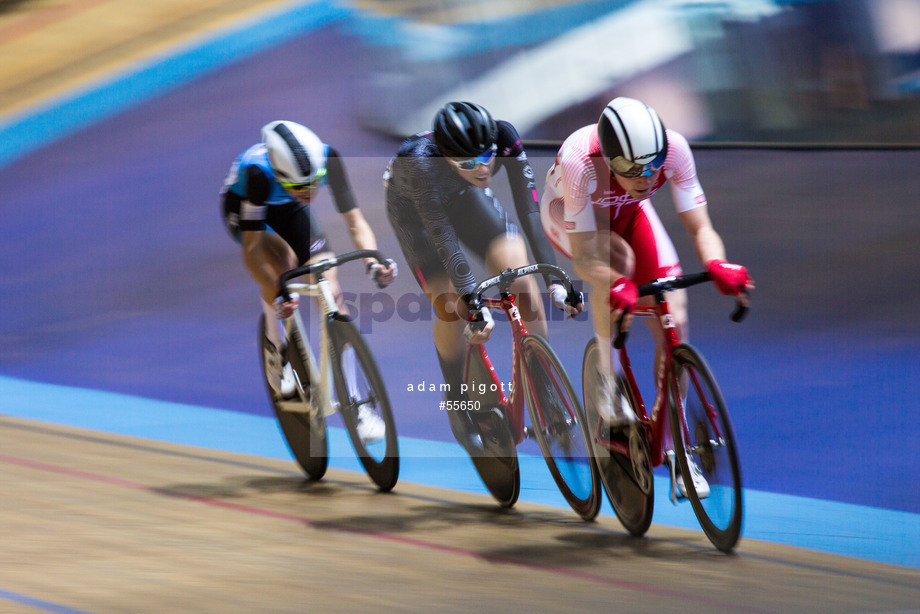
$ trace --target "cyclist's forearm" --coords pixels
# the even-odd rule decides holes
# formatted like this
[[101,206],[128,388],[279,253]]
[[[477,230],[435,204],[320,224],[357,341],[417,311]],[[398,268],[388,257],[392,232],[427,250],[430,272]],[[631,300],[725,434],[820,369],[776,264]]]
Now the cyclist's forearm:
[[[361,250],[365,249],[376,250],[377,246],[376,238],[375,234],[359,209],[352,209],[343,215],[352,242],[356,249]],[[367,265],[376,261],[376,260],[368,258],[364,260]]]
[[724,244],[719,234],[710,226],[699,229],[693,238],[696,253],[700,261],[704,264],[714,259],[722,260],[726,259]]
[[[519,213],[519,218],[521,226],[530,247],[535,262],[556,265],[557,261],[552,247],[541,224],[539,211],[531,211],[523,214]],[[554,280],[547,275],[543,275],[544,285],[547,286]]]
[[705,205],[697,208],[686,211],[680,214],[680,219],[693,242],[696,254],[702,263],[706,263],[714,259],[725,260],[725,250],[723,241],[713,227],[708,214],[708,209]]

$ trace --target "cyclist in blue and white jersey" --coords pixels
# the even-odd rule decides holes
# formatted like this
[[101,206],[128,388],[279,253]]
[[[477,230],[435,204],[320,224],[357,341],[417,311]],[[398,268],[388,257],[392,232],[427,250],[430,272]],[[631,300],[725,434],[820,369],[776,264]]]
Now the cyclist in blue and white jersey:
[[[337,211],[341,214],[356,249],[377,249],[376,237],[357,205],[340,155],[305,126],[291,121],[273,121],[262,128],[262,142],[253,145],[240,154],[234,162],[221,190],[223,219],[227,230],[242,247],[244,264],[259,287],[266,320],[266,338],[264,343],[270,385],[280,397],[290,396],[294,388],[292,372],[286,357],[286,340],[282,319],[292,315],[300,302],[295,295],[288,301],[281,300],[278,281],[281,274],[300,265],[334,256],[326,237],[310,208],[322,185],[329,185]],[[382,265],[371,259],[366,259],[368,275],[381,287],[388,285],[397,275],[395,262]],[[336,300],[341,298],[334,268],[325,273]]]

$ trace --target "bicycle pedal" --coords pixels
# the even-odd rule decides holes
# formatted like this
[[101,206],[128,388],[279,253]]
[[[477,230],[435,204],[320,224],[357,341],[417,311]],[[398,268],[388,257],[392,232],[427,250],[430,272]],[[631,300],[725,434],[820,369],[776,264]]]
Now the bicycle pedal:
[[628,440],[630,456],[633,472],[637,485],[643,493],[647,495],[652,492],[654,476],[653,477],[651,460],[648,451],[640,426],[634,423],[629,429]]
[[298,399],[294,400],[287,400],[275,401],[279,410],[291,413],[310,414],[310,405],[304,403]]

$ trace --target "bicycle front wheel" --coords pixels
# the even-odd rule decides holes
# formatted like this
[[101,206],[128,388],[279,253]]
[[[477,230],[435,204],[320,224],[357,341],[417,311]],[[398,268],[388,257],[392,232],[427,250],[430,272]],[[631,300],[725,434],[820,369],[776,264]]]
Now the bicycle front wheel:
[[[740,537],[743,515],[743,503],[740,467],[733,429],[722,395],[711,371],[699,352],[686,343],[674,349],[673,358],[675,370],[672,382],[672,400],[670,412],[670,423],[674,441],[676,458],[682,476],[692,476],[691,462],[695,463],[707,483],[708,493],[695,485],[693,479],[683,479],[687,496],[706,535],[717,549],[727,552],[734,548]],[[679,398],[687,397],[680,403],[674,402],[675,389]]]
[[372,354],[365,341],[351,321],[331,319],[328,327],[331,344],[332,369],[339,409],[355,451],[368,475],[381,491],[389,491],[397,484],[399,469],[398,441],[395,422],[384,383]]
[[582,408],[570,379],[547,341],[538,335],[529,335],[522,340],[522,354],[526,369],[524,381],[526,401],[534,432],[549,469],[558,487],[573,510],[584,520],[591,520],[597,516],[601,501],[601,483],[590,445],[590,436]]
[[[598,370],[601,350],[596,338],[592,338],[588,343],[584,352],[582,377],[585,412],[590,428],[590,439],[594,444],[594,453],[604,489],[617,517],[630,534],[636,537],[641,537],[647,532],[651,524],[654,507],[654,495],[653,482],[649,483],[645,489],[638,483],[631,459],[601,444],[598,437],[598,430],[601,426],[601,421],[595,400],[598,386],[602,385],[603,381]],[[636,407],[630,393],[623,386],[622,380],[616,382],[622,388],[615,394],[625,394],[631,405]]]
[[259,322],[259,352],[262,371],[277,420],[289,449],[301,468],[310,479],[319,480],[325,475],[328,465],[328,448],[324,412],[319,408],[313,407],[311,400],[315,398],[311,385],[311,378],[308,365],[304,357],[308,348],[296,330],[288,341],[288,357],[296,377],[296,393],[293,399],[286,400],[280,399],[269,385],[266,373],[265,354],[262,345],[265,338],[265,316],[262,315]]

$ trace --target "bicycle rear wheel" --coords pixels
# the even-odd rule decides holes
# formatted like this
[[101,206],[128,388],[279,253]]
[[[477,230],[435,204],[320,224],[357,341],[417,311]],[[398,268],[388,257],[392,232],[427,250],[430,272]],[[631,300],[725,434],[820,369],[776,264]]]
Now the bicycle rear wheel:
[[[357,455],[369,476],[382,492],[390,491],[398,481],[399,465],[398,443],[395,422],[384,383],[372,354],[365,341],[352,322],[333,318],[328,325],[331,345],[332,370],[340,412]],[[358,424],[361,420],[383,425],[383,433],[374,433],[372,438],[363,439],[359,433]]]
[[687,392],[682,414],[675,403],[671,402],[670,417],[676,457],[682,476],[691,476],[688,458],[697,464],[708,484],[709,495],[701,497],[691,479],[683,479],[687,496],[706,535],[717,549],[727,552],[733,549],[740,537],[743,517],[743,501],[740,468],[733,429],[722,395],[711,371],[699,352],[689,345],[683,344],[674,350],[675,377],[672,381],[672,393],[682,383]]
[[[582,376],[585,413],[589,425],[590,439],[594,445],[594,453],[601,479],[608,498],[618,519],[631,535],[641,537],[647,532],[651,524],[654,507],[654,485],[650,482],[647,493],[639,486],[630,458],[611,450],[598,441],[598,430],[602,424],[595,402],[597,387],[603,382],[597,367],[600,361],[600,348],[596,338],[591,338],[586,347],[583,360]],[[622,381],[618,380],[619,392],[626,394],[631,406],[635,409],[635,403]]]
[[288,400],[280,399],[269,384],[267,378],[264,352],[262,346],[265,335],[265,316],[261,315],[259,323],[259,353],[262,372],[274,411],[286,443],[297,462],[308,477],[314,480],[320,480],[326,472],[328,465],[328,452],[324,412],[311,406],[311,399],[316,398],[311,389],[309,369],[303,357],[307,348],[304,340],[300,339],[299,333],[295,331],[288,340],[288,358],[296,376],[297,384],[295,398]]
[[520,492],[520,474],[516,444],[503,409],[498,391],[484,390],[472,384],[492,381],[492,373],[483,360],[479,348],[470,346],[467,354],[466,379],[471,404],[479,403],[477,410],[447,410],[452,429],[467,451],[476,470],[487,489],[501,507],[510,508],[517,502]]
[[581,405],[570,379],[547,341],[538,335],[529,335],[522,340],[522,356],[526,369],[524,381],[525,396],[534,432],[548,467],[559,489],[572,509],[584,520],[591,520],[597,516],[601,502],[601,484],[598,470],[593,458],[589,434]]

